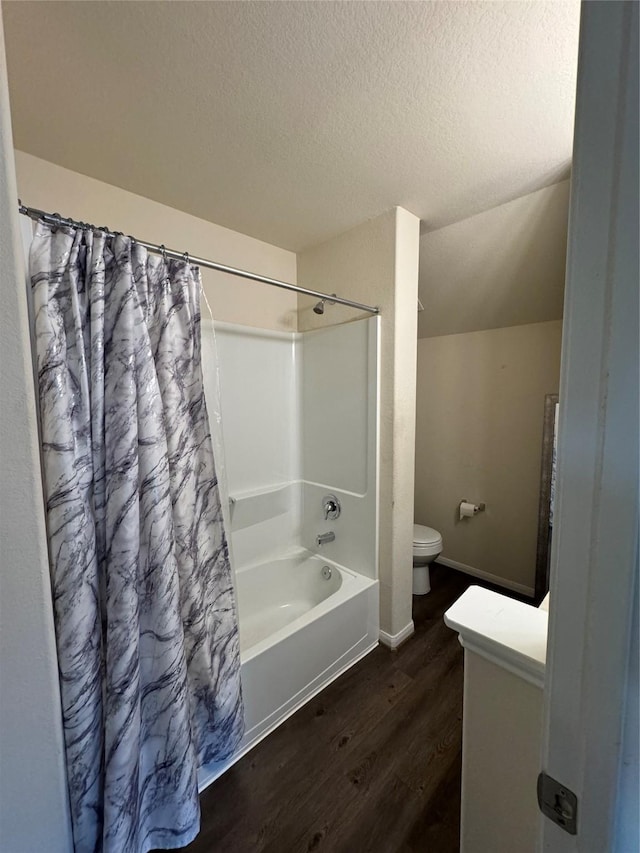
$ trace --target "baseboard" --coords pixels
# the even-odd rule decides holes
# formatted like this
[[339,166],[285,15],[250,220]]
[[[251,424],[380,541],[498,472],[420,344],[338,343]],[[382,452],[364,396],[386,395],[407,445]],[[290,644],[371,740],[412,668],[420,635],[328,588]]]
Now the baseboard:
[[411,636],[413,635],[415,628],[412,620],[402,629],[397,633],[392,635],[380,629],[379,634],[379,639],[381,643],[392,650],[396,649]]
[[445,566],[482,579],[497,585],[514,591],[526,596],[534,597],[535,593],[534,588],[501,577],[454,560],[439,555],[437,562]]

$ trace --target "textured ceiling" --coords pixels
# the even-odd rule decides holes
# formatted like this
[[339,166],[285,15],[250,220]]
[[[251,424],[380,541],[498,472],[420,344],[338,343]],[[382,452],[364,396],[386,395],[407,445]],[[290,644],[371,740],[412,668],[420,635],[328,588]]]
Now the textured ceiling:
[[293,251],[320,242],[397,204],[424,219],[423,230],[438,228],[568,177],[571,149],[579,15],[579,1],[559,2],[5,2],[3,6],[15,143],[24,151]]

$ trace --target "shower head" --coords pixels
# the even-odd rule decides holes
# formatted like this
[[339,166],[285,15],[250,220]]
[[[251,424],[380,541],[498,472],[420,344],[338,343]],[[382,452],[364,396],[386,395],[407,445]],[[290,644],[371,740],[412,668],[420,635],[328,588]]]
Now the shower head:
[[[324,314],[325,308],[325,303],[332,305],[336,303],[327,297],[320,300],[317,304],[313,306],[313,310],[316,314],[320,315]],[[336,294],[332,294],[332,296],[336,296]]]

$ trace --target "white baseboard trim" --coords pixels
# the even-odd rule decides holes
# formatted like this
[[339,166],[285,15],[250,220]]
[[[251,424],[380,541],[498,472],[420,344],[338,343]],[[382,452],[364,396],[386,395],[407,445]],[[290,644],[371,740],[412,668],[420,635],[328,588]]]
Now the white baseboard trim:
[[406,626],[397,633],[392,635],[380,629],[379,634],[379,639],[381,643],[392,650],[395,650],[413,634],[415,630],[413,620],[411,620]]
[[479,578],[530,597],[535,596],[535,588],[515,582],[451,559],[439,555],[437,562],[445,566]]

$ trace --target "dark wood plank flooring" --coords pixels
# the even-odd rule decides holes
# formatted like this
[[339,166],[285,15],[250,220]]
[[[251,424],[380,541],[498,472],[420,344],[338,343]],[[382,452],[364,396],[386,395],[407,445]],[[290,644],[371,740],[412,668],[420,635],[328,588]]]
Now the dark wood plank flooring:
[[202,793],[202,833],[185,850],[189,853],[378,853],[458,853],[459,836],[463,655],[455,633],[444,626],[443,613],[475,579],[435,564],[431,569],[432,593],[414,599],[415,635],[394,653],[380,646],[301,709]]

